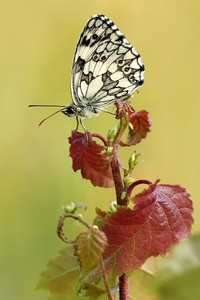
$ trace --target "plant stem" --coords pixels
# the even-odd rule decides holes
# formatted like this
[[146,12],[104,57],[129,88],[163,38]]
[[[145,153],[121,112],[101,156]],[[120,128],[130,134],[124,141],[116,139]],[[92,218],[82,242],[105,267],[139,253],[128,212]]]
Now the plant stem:
[[114,140],[112,145],[113,147],[113,158],[111,162],[111,166],[113,178],[115,186],[116,196],[117,204],[120,205],[127,205],[127,202],[122,199],[121,197],[124,190],[124,186],[122,180],[120,171],[118,155],[118,146],[122,136],[127,126],[127,121],[125,117],[123,117],[120,121],[120,125],[117,133]]
[[102,255],[100,258],[100,266],[102,275],[104,282],[105,287],[108,297],[109,300],[114,300],[114,296],[112,294],[109,286],[107,277],[104,264],[103,262]]
[[120,205],[124,205],[124,203],[122,199],[121,198],[122,193],[124,188],[123,185],[120,171],[118,158],[117,155],[117,150],[118,146],[116,143],[113,148],[113,158],[111,162],[111,166],[113,178],[115,186],[116,196],[117,204]]
[[[122,199],[122,194],[125,190],[125,189],[121,176],[119,164],[118,153],[118,146],[120,142],[122,136],[126,128],[128,123],[127,122],[126,116],[124,116],[120,121],[120,125],[112,146],[113,146],[113,158],[111,162],[112,173],[115,186],[117,204],[120,205],[127,206],[128,202],[128,198]],[[119,277],[119,296],[120,300],[127,300],[128,298],[128,281],[126,277],[126,274],[124,274]]]
[[63,231],[64,222],[66,218],[70,218],[74,219],[78,221],[84,225],[88,228],[90,227],[89,223],[84,220],[81,215],[77,215],[69,213],[63,212],[59,218],[58,224],[57,227],[57,233],[61,240],[62,239],[65,243],[72,244],[76,241],[70,240],[65,236],[65,235]]
[[104,137],[97,133],[91,133],[90,136],[92,137],[96,137],[100,139],[104,144],[106,146],[108,146],[108,142],[107,141]]
[[128,298],[128,280],[126,276],[126,274],[124,274],[120,276],[119,281],[119,290],[120,300],[127,300]]
[[148,180],[144,179],[140,179],[142,180],[138,180],[134,182],[129,186],[128,187],[126,192],[126,196],[125,198],[127,202],[129,199],[129,197],[131,197],[132,190],[137,186],[141,184],[145,184],[149,185],[153,183],[152,182]]

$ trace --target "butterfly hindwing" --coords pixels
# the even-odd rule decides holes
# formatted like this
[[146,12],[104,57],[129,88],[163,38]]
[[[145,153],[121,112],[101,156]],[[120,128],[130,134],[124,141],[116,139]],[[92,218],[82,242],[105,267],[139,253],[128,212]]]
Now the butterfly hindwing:
[[98,108],[108,105],[118,99],[123,99],[130,95],[143,83],[144,75],[144,66],[141,60],[140,56],[119,30],[113,22],[103,15],[95,15],[90,18],[86,24],[82,32],[77,45],[72,68],[71,81],[71,89],[73,101],[75,105],[93,105]]

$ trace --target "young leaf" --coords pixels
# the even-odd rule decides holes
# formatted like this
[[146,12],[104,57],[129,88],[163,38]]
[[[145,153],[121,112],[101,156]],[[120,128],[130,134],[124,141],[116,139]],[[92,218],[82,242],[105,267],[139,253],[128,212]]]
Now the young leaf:
[[116,102],[115,100],[116,112],[116,119],[120,119],[127,113],[128,115],[134,112],[135,112],[134,108],[133,108],[131,103],[127,100],[126,101],[124,100],[117,100]]
[[73,247],[69,247],[63,250],[62,250],[57,258],[53,259],[49,262],[45,271],[41,273],[41,277],[38,286],[39,289],[43,289],[49,291],[51,295],[51,299],[54,300],[80,299],[76,294],[75,290],[76,288],[76,284],[79,274],[79,265],[75,256],[74,255],[74,251]]
[[96,228],[97,227],[93,226],[86,231],[79,234],[75,242],[75,254],[78,258],[80,262],[81,268],[82,270],[86,270],[95,265],[98,263],[100,257],[104,251],[107,244],[107,239],[104,233]]
[[134,111],[135,112],[129,112],[128,117],[129,124],[129,128],[127,140],[125,143],[121,142],[120,143],[121,146],[129,146],[134,145],[138,143],[144,138],[145,138],[147,134],[150,130],[151,122],[148,112],[144,110],[138,112]]
[[151,184],[148,189],[135,196],[135,205],[134,210],[120,206],[116,212],[105,217],[103,224],[100,229],[105,233],[108,239],[108,244],[103,255],[105,265],[107,274],[111,272],[116,276],[135,270],[139,267],[151,256],[155,256],[165,254],[169,249],[172,244],[189,235],[193,221],[192,216],[192,202],[189,198],[185,189],[178,185],[163,185]]
[[84,134],[80,132],[74,131],[73,130],[72,135],[69,139],[70,147],[70,155],[74,164],[72,166],[74,171],[81,170],[82,177],[91,181],[94,186],[107,187],[113,187],[113,180],[112,173],[108,156],[105,151],[105,147],[101,145],[97,144],[97,142],[93,140],[89,132]]

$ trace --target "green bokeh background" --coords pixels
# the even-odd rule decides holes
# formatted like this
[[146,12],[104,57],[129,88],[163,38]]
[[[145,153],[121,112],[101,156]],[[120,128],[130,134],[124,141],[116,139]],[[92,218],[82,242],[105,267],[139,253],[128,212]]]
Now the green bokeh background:
[[[199,180],[200,161],[199,156],[200,147],[199,136],[200,132],[199,65],[200,41],[200,2],[196,0],[189,1],[133,0],[116,1],[78,0],[71,1],[65,0],[16,0],[8,1],[2,0],[0,4],[0,28],[1,36],[0,57],[0,101],[1,145],[0,149],[1,167],[0,189],[1,193],[0,226],[0,271],[1,299],[30,300],[47,299],[47,293],[34,290],[40,274],[49,259],[56,256],[59,249],[65,247],[56,235],[57,220],[61,210],[61,206],[72,201],[86,201],[89,207],[84,216],[92,221],[95,206],[107,209],[109,200],[114,200],[114,190],[95,188],[87,181],[82,179],[79,173],[74,173],[71,168],[71,161],[68,155],[68,147],[67,138],[76,124],[74,119],[67,119],[64,115],[59,114],[45,123],[41,128],[37,127],[38,122],[51,113],[53,109],[28,109],[28,104],[35,103],[64,104],[71,101],[69,84],[72,58],[80,32],[88,18],[93,14],[102,13],[111,18],[141,54],[146,68],[145,83],[132,101],[136,109],[147,109],[153,122],[152,130],[147,139],[137,146],[136,150],[142,153],[142,161],[136,169],[134,175],[136,179],[144,178],[152,180],[159,178],[165,183],[179,183],[187,188],[193,198],[195,211],[193,231],[198,231],[200,227]],[[99,117],[84,122],[89,130],[105,134],[116,122],[112,116],[102,113]],[[67,224],[72,237],[80,228],[74,224]],[[124,164],[132,149],[123,149],[121,153]]]

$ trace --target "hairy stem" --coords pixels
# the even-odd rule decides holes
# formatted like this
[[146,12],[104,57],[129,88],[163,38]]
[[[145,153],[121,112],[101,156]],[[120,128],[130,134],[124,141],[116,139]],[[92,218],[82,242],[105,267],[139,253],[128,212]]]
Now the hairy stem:
[[100,258],[100,266],[103,279],[105,287],[108,297],[109,300],[114,300],[114,296],[112,294],[109,286],[107,277],[104,264],[103,262],[102,255]]
[[90,136],[92,137],[96,137],[100,139],[104,144],[106,146],[108,146],[108,142],[107,141],[104,137],[97,133],[91,133]]
[[88,228],[89,228],[89,224],[83,219],[81,215],[77,215],[64,212],[63,212],[59,218],[58,224],[57,227],[57,233],[60,239],[64,241],[64,242],[70,244],[72,244],[76,241],[70,240],[65,236],[65,235],[63,231],[64,222],[66,218],[70,218],[74,219],[78,221],[84,225]]
[[126,276],[126,274],[124,274],[120,276],[119,281],[119,290],[120,300],[127,300],[128,298],[128,280]]
[[124,204],[121,198],[122,193],[124,188],[122,181],[119,165],[119,163],[117,155],[117,151],[118,145],[116,145],[118,144],[114,145],[113,154],[113,158],[111,162],[111,166],[112,170],[113,178],[115,186],[116,196],[117,203],[118,205],[122,205]]
[[[127,206],[128,202],[128,198],[122,199],[122,194],[125,190],[120,171],[120,168],[118,156],[118,146],[120,142],[122,136],[126,128],[128,123],[127,122],[126,116],[124,116],[120,121],[120,125],[117,133],[113,142],[113,158],[111,162],[112,173],[115,186],[117,204],[120,205]],[[119,277],[119,296],[120,300],[127,300],[128,298],[128,281],[125,274],[124,274]]]
[[127,205],[127,202],[122,199],[122,193],[124,190],[124,185],[122,181],[120,170],[118,155],[118,146],[122,136],[127,126],[127,122],[126,117],[123,117],[120,121],[120,125],[114,140],[112,145],[113,149],[113,158],[111,162],[111,166],[113,178],[115,186],[116,196],[117,204],[120,205]]
[[128,187],[126,192],[126,196],[125,198],[127,202],[129,199],[129,197],[131,197],[132,190],[137,186],[141,184],[145,184],[149,185],[153,183],[152,182],[148,180],[144,179],[140,179],[142,180],[138,180],[134,182],[129,186]]

